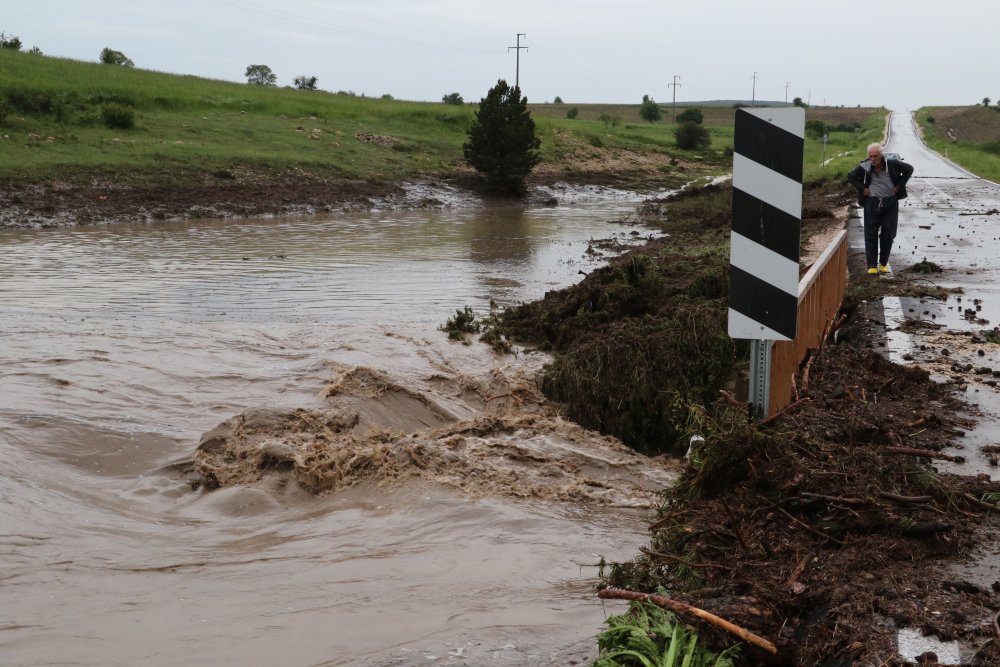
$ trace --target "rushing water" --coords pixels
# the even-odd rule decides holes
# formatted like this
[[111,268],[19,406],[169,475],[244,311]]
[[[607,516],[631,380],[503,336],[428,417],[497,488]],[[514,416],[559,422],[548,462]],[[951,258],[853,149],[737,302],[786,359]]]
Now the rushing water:
[[[610,202],[530,209],[457,210],[0,232],[0,664],[161,665],[191,664],[294,665],[556,664],[582,653],[604,616],[591,594],[597,556],[628,557],[642,540],[647,512],[615,505],[522,500],[503,495],[470,494],[416,477],[391,484],[371,482],[316,496],[293,484],[234,486],[213,491],[195,490],[178,470],[193,454],[201,434],[248,408],[320,408],[324,388],[339,369],[374,369],[425,401],[443,400],[441,381],[457,385],[495,369],[532,371],[544,361],[539,354],[500,359],[481,345],[450,343],[437,328],[457,307],[515,303],[570,283],[602,262],[586,250],[589,238],[645,236],[649,230],[607,223],[628,214],[635,202],[620,198]],[[619,475],[604,438],[574,438],[573,453]],[[667,477],[651,463],[648,469],[629,468],[627,476],[653,488]],[[566,444],[550,433],[530,443],[534,449],[567,452]],[[476,410],[452,397],[452,411]]]

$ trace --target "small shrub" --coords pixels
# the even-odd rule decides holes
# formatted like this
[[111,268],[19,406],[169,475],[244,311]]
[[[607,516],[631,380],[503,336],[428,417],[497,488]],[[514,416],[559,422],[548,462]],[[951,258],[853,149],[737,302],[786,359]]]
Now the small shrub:
[[654,122],[662,118],[662,113],[658,104],[650,97],[647,94],[644,98],[639,110],[639,114],[640,118],[650,123]]
[[815,139],[820,138],[828,129],[824,121],[812,119],[814,120],[807,120],[805,124],[805,132],[808,137]]
[[694,150],[708,148],[711,144],[711,137],[709,131],[701,125],[691,122],[679,124],[674,133],[676,144],[679,148],[687,150]]
[[687,108],[676,118],[677,122],[682,123],[691,122],[699,124],[703,124],[704,117],[702,111],[697,108]]
[[0,48],[18,51],[22,48],[22,43],[19,37],[12,35],[8,36],[4,33],[0,32]]
[[318,80],[316,76],[299,75],[292,80],[297,90],[315,91],[317,88],[317,82]]
[[603,113],[599,118],[600,122],[601,122],[607,127],[615,127],[620,124],[621,118],[619,115],[608,113]]
[[10,112],[10,108],[4,100],[0,98],[0,124],[3,124]]
[[460,105],[464,105],[464,100],[462,96],[456,92],[452,92],[454,93],[447,94],[442,97],[442,102],[447,104]]
[[929,124],[934,124],[935,122],[935,117],[931,115],[927,115],[926,122]]
[[53,92],[41,90],[21,89],[15,89],[6,90],[7,100],[12,108],[24,114],[46,114],[54,112],[58,103],[57,95]]
[[589,144],[596,148],[603,148],[605,145],[602,138],[597,135],[590,135],[586,138]]
[[123,54],[122,52],[105,47],[100,54],[100,62],[104,64],[123,66],[130,68],[134,68],[134,62]]
[[102,106],[101,111],[102,122],[108,127],[114,129],[130,129],[134,127],[134,109],[129,106],[111,102]]
[[578,107],[575,106],[567,110],[566,115],[566,119],[575,119],[578,117],[579,111]]

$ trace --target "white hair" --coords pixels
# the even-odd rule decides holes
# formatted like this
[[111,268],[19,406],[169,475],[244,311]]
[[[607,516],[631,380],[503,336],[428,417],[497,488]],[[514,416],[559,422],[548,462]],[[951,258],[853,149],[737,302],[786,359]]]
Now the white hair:
[[874,149],[878,149],[879,153],[882,154],[883,152],[883,148],[881,144],[876,142],[874,143],[869,144],[866,150],[869,152],[873,150]]

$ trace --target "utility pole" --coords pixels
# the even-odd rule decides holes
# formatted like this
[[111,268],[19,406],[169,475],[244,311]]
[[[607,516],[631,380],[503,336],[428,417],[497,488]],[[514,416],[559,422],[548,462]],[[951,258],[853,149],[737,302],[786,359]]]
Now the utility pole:
[[751,107],[755,107],[755,91],[756,81],[758,77],[758,72],[755,71],[753,74],[753,89],[752,96]]
[[785,101],[786,107],[788,104],[788,98],[787,100],[788,95],[788,91],[790,84],[789,82],[786,82],[785,87]]
[[520,38],[527,35],[524,33],[517,33],[517,41],[516,46],[508,47],[508,52],[511,48],[516,50],[516,74],[515,87],[519,88],[519,57],[521,49],[528,50],[526,46],[522,47],[520,44]]
[[672,122],[674,122],[676,117],[676,88],[683,85],[677,82],[680,77],[679,75],[673,75],[673,83],[667,85],[673,88],[672,116]]
[[808,107],[811,103],[811,91],[809,91],[807,95],[807,105]]

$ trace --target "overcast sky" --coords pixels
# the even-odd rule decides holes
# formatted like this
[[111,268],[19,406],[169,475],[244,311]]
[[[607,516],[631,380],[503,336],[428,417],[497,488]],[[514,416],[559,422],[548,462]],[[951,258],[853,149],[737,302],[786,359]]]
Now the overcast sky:
[[[278,77],[278,85],[291,85],[295,75],[317,76],[319,89],[353,91],[371,96],[390,94],[399,99],[439,101],[444,94],[458,92],[468,101],[478,101],[499,78],[515,81],[517,32],[521,36],[520,80],[522,91],[533,103],[560,97],[566,102],[639,103],[645,94],[667,104],[676,90],[677,101],[724,99],[791,100],[797,96],[816,105],[880,106],[903,111],[927,105],[961,105],[1000,99],[1000,3],[995,0],[824,2],[805,0],[388,0],[5,0],[0,16],[0,30],[50,55],[96,62],[103,47],[121,51],[141,68],[243,82],[248,64],[267,64]],[[680,88],[670,88],[676,74]]]

